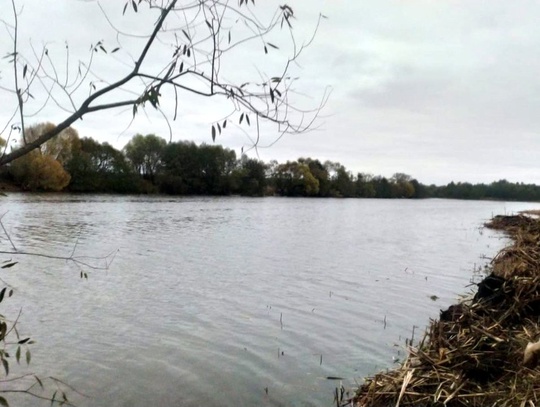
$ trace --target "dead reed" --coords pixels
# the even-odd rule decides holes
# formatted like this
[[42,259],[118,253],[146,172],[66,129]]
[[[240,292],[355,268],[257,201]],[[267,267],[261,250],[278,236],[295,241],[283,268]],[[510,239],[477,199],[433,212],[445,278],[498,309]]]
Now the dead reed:
[[343,404],[366,407],[407,406],[502,406],[540,406],[540,368],[523,366],[523,353],[528,342],[534,342],[540,340],[540,220],[518,214],[518,216],[497,216],[487,223],[487,227],[504,231],[512,238],[513,244],[501,250],[491,263],[491,272],[478,286],[478,291],[472,300],[454,305],[441,312],[439,320],[433,320],[418,347],[409,347],[409,353],[404,363],[398,368],[367,378],[354,397]]

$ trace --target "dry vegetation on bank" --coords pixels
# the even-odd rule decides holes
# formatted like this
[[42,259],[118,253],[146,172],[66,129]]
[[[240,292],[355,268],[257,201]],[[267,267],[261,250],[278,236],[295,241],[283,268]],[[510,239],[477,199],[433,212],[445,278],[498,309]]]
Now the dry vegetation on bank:
[[485,225],[490,228],[504,231],[513,239],[513,244],[500,251],[491,264],[491,273],[478,286],[478,291],[471,301],[454,305],[441,312],[440,319],[432,321],[422,341],[416,346],[410,348],[408,357],[400,368],[380,373],[367,379],[347,405],[376,407],[401,406],[540,406],[540,369],[534,356],[524,364],[524,350],[529,342],[537,342],[540,338],[540,220],[522,215],[512,216],[497,216]]

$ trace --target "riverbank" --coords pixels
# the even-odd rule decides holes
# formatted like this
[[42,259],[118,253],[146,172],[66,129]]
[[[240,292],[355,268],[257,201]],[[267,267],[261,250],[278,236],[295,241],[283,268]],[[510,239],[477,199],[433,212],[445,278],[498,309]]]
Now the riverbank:
[[386,406],[535,406],[540,402],[540,372],[536,367],[537,357],[528,358],[524,364],[524,353],[528,344],[540,340],[540,220],[524,215],[511,216],[496,216],[485,227],[503,231],[512,239],[513,243],[499,252],[491,264],[488,276],[479,284],[477,294],[470,300],[451,306],[441,313],[438,320],[432,320],[426,334],[419,343],[411,344],[407,358],[400,368],[378,374],[369,378],[344,405],[379,407]]

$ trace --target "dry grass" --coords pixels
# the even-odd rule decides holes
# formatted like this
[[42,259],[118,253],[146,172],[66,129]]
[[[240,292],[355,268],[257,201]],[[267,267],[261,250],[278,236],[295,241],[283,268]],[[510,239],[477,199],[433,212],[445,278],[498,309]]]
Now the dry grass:
[[433,319],[421,343],[417,347],[409,348],[408,359],[397,369],[380,373],[367,379],[348,403],[355,406],[483,406],[540,406],[540,368],[530,369],[523,366],[523,352],[528,342],[540,340],[540,220],[521,215],[496,217],[485,226],[507,232],[515,242],[500,252],[492,262],[492,273],[479,284],[477,293],[472,301],[454,305],[442,313],[438,321]]

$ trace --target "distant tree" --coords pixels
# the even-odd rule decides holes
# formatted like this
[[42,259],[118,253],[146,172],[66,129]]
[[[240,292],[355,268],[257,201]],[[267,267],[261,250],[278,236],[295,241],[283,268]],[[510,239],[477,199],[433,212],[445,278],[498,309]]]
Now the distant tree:
[[197,157],[201,180],[201,190],[196,193],[216,195],[230,194],[230,176],[236,165],[236,153],[232,150],[226,149],[219,145],[209,145],[203,143],[198,149]]
[[[20,158],[13,163],[10,169],[16,182],[20,184],[23,188],[33,191],[59,191],[66,187],[70,180],[70,176],[63,167],[63,163],[69,160],[72,154],[73,148],[77,148],[79,141],[78,133],[73,128],[67,128],[60,133],[55,139],[51,139],[27,155]],[[20,140],[20,144],[30,143],[38,138],[54,125],[50,123],[41,123],[31,126],[26,129],[26,140]]]
[[337,162],[325,161],[324,166],[327,172],[330,181],[329,194],[336,197],[351,197],[355,196],[355,189],[356,189],[353,176],[342,164]]
[[124,148],[125,155],[132,164],[136,172],[151,181],[153,181],[162,164],[162,160],[163,152],[167,144],[165,140],[153,134],[149,134],[145,136],[137,134],[128,142]]
[[334,185],[337,192],[338,192],[338,196],[348,198],[355,196],[355,186],[353,176],[343,165],[337,170],[337,175],[334,181]]
[[69,184],[70,176],[64,169],[60,162],[51,156],[42,154],[38,152],[33,152],[15,161],[12,166],[12,170],[15,181],[21,185],[25,189],[32,191],[61,191]]
[[410,181],[414,189],[414,193],[413,198],[420,198],[420,199],[429,197],[430,193],[427,187],[419,182],[418,180],[414,179]]
[[[58,161],[63,165],[71,158],[73,150],[79,148],[79,136],[77,131],[73,127],[69,127],[62,131],[54,138],[49,140],[40,146],[39,149],[43,155],[47,155]],[[43,134],[55,128],[54,124],[50,122],[44,122],[31,126],[26,129],[26,143],[30,143],[36,140]],[[25,143],[24,139],[19,142]]]
[[320,185],[319,181],[312,173],[309,166],[304,163],[298,165],[298,169],[299,169],[304,186],[304,192],[306,196],[314,196],[318,195],[319,191],[319,187]]
[[199,146],[192,142],[172,142],[166,145],[163,152],[163,168],[158,181],[162,192],[172,194],[207,194],[216,195],[229,194],[231,190],[231,175],[236,166],[236,155],[234,151],[226,149],[221,146],[203,144]]
[[238,165],[232,175],[233,182],[234,184],[233,191],[242,195],[249,196],[264,196],[267,185],[266,172],[267,167],[262,161],[250,158],[243,154]]
[[90,138],[84,138],[80,140],[80,148],[74,151],[72,158],[67,164],[66,167],[72,177],[69,189],[75,192],[114,192],[121,193],[146,192],[146,190],[142,189],[141,184],[124,155],[106,142],[100,143]]
[[356,191],[355,195],[358,197],[371,198],[375,197],[376,193],[375,189],[371,181],[373,177],[369,174],[358,173],[355,181]]
[[317,195],[323,197],[329,196],[330,192],[330,186],[331,186],[327,169],[324,166],[318,159],[310,159],[312,158],[302,159],[301,157],[298,161],[308,165],[310,171],[313,176],[318,182],[318,191]]
[[163,170],[160,176],[159,183],[162,192],[170,194],[186,194],[195,193],[194,190],[198,188],[198,180],[201,176],[198,166],[198,161],[197,157],[198,147],[194,142],[188,142],[180,141],[167,144],[163,153]]
[[372,184],[375,190],[375,198],[392,198],[392,187],[390,183],[387,178],[380,176],[375,176],[372,180]]
[[414,186],[411,181],[412,181],[412,177],[406,174],[402,173],[395,173],[392,177],[390,181],[392,184],[392,197],[397,198],[410,198],[414,196],[415,192]]
[[288,161],[285,163],[277,166],[273,175],[276,191],[279,195],[290,196],[316,196],[319,191],[319,182],[312,174],[307,164],[296,161]]

